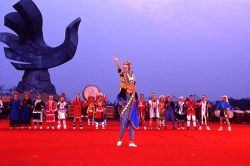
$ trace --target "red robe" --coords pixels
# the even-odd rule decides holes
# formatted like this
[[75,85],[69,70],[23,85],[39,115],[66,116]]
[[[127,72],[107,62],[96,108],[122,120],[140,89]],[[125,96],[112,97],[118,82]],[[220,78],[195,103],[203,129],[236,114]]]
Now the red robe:
[[54,101],[47,100],[46,103],[46,121],[49,122],[54,122],[55,120],[55,115],[54,111],[55,112],[57,108],[57,103],[53,100]]
[[190,101],[186,101],[186,104],[185,104],[187,111],[187,115],[195,115],[195,110],[197,107],[197,102],[193,101],[192,102]]
[[75,117],[80,118],[81,116],[81,111],[83,107],[83,102],[81,100],[77,101],[78,100],[73,100],[72,103],[72,105],[74,109],[74,117],[77,118]]
[[139,100],[137,104],[138,108],[138,116],[141,117],[145,117],[145,114],[147,106],[147,102],[143,101],[141,101]]

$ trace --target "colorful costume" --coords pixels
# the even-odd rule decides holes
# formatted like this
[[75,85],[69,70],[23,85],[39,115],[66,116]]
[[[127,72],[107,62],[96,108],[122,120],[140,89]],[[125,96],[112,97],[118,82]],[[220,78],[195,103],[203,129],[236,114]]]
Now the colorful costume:
[[185,104],[187,112],[187,127],[188,131],[190,127],[190,123],[191,119],[193,121],[193,125],[195,129],[197,129],[196,126],[196,114],[195,110],[197,107],[197,103],[195,101],[188,99],[190,100],[186,101],[186,104]]
[[147,102],[143,99],[144,100],[139,100],[137,104],[138,110],[138,118],[141,123],[142,126],[144,126],[144,129],[147,129],[145,125],[145,117],[147,106]]
[[67,128],[66,123],[66,113],[68,105],[66,101],[59,101],[58,104],[58,124],[57,128],[60,129],[62,125],[61,126],[61,121],[63,121],[63,128],[65,129]]
[[219,131],[223,130],[222,124],[223,126],[223,120],[225,120],[227,122],[228,126],[228,131],[231,131],[231,128],[229,120],[228,112],[231,108],[231,107],[228,101],[227,96],[223,95],[225,96],[222,96],[222,100],[218,102],[217,106],[217,110],[220,110],[220,126]]
[[184,123],[186,118],[186,114],[185,103],[184,101],[180,102],[182,101],[179,101],[176,106],[176,116],[178,124],[178,129],[180,129],[180,123],[182,124],[181,129],[184,129]]
[[33,118],[34,125],[34,129],[37,129],[37,126],[39,122],[40,128],[41,129],[42,129],[43,115],[43,111],[44,105],[43,101],[39,98],[38,100],[37,98],[34,104],[34,108],[32,116]]
[[159,108],[160,120],[160,126],[163,125],[161,126],[165,126],[165,96],[161,95],[159,98],[159,103],[158,108],[159,106],[158,110]]
[[90,125],[92,121],[92,124],[94,124],[93,121],[94,117],[93,116],[95,109],[95,97],[91,96],[89,96],[87,101],[86,104],[88,108],[87,109],[88,124],[89,125]]
[[105,104],[106,106],[105,99],[106,99],[105,95],[104,95],[101,93],[99,93],[97,97],[97,100],[95,104],[96,104],[95,115],[95,125],[97,130],[98,128],[99,127],[97,126],[102,125],[102,129],[105,129]]
[[200,125],[199,130],[203,129],[202,128],[203,123],[205,122],[205,123],[207,130],[211,130],[209,127],[208,123],[209,111],[209,110],[211,107],[210,103],[206,101],[201,101],[200,104]]
[[82,103],[84,102],[80,100],[80,94],[78,94],[79,96],[79,100],[76,99],[72,101],[72,105],[74,110],[74,118],[73,125],[73,129],[76,129],[76,120],[78,119],[80,123],[80,129],[83,129],[82,118],[81,112],[84,104]]
[[54,129],[55,116],[55,112],[57,109],[57,104],[53,99],[51,100],[47,100],[46,103],[46,115],[47,129],[49,129],[49,128],[48,124],[52,124],[52,129]]

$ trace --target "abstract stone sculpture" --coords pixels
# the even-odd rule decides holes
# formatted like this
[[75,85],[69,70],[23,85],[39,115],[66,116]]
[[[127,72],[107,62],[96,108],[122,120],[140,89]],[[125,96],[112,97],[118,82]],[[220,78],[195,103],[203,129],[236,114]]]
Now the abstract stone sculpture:
[[21,81],[19,83],[16,90],[22,93],[25,91],[29,91],[34,94],[43,93],[56,94],[56,90],[54,86],[51,82],[49,73],[47,69],[61,65],[72,59],[75,54],[77,48],[78,42],[78,27],[82,19],[78,18],[71,23],[66,29],[65,35],[65,39],[63,43],[57,47],[53,48],[48,46],[44,41],[42,27],[43,21],[41,13],[35,3],[31,0],[21,0],[12,7],[18,12],[11,12],[5,16],[4,25],[8,27],[13,30],[17,34],[7,33],[0,33],[0,41],[4,43],[9,47],[4,47],[5,56],[9,59],[16,62],[11,62],[14,67],[18,70],[24,70],[24,74]]

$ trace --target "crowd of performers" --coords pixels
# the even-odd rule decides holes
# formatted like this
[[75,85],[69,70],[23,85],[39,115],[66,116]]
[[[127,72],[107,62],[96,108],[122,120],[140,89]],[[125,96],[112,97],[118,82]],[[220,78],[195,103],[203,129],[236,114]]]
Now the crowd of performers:
[[[151,98],[147,103],[145,100],[143,94],[140,94],[139,99],[136,90],[136,82],[134,73],[131,69],[132,65],[128,60],[124,62],[121,69],[118,57],[114,55],[114,58],[117,68],[120,79],[120,91],[117,98],[120,103],[122,107],[120,114],[120,121],[121,127],[119,137],[117,143],[118,147],[122,145],[122,141],[125,130],[129,127],[129,134],[130,140],[129,147],[138,147],[134,142],[134,129],[138,129],[140,124],[145,130],[147,129],[152,130],[153,126],[152,124],[156,121],[156,126],[159,131],[163,125],[166,130],[167,128],[167,124],[169,120],[171,120],[173,129],[176,129],[175,125],[175,121],[177,118],[178,129],[184,129],[184,123],[187,122],[187,130],[189,130],[192,121],[194,129],[197,130],[197,118],[199,121],[199,130],[202,130],[202,126],[206,125],[205,126],[207,130],[211,130],[208,121],[209,111],[211,108],[211,104],[207,100],[206,95],[202,96],[202,100],[200,102],[196,102],[191,94],[185,101],[183,96],[180,97],[178,102],[174,102],[172,96],[170,95],[166,97],[162,95],[157,99],[156,95],[153,93],[151,94]],[[230,105],[227,96],[223,95],[221,99],[217,106],[217,109],[220,110],[220,126],[219,130],[223,130],[223,121],[225,120],[228,126],[228,131],[231,131],[228,112],[230,109]],[[146,113],[149,113],[149,127],[146,126],[145,121],[145,117]]]
[[70,104],[73,108],[73,124],[72,122],[73,129],[76,129],[76,123],[79,122],[79,128],[83,130],[82,112],[83,108],[87,106],[88,125],[95,125],[96,129],[98,129],[100,125],[105,130],[106,123],[106,119],[105,115],[106,111],[106,97],[103,93],[99,93],[95,96],[91,96],[85,101],[81,100],[80,94],[77,94],[75,99],[69,103],[66,100],[65,93],[61,94],[58,101],[54,100],[54,95],[49,95],[47,100],[45,101],[42,100],[40,95],[37,95],[35,101],[32,101],[29,92],[25,92],[23,101],[20,99],[20,95],[18,92],[14,92],[13,97],[9,103],[10,115],[10,128],[27,128],[31,129],[32,127],[35,129],[43,129],[44,124],[47,129],[67,129],[67,124],[66,122],[68,105]]

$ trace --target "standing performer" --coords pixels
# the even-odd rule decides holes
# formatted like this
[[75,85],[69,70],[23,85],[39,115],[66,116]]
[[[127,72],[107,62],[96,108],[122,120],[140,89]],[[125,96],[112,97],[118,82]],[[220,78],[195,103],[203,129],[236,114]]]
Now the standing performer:
[[160,116],[159,120],[160,126],[165,126],[165,115],[164,117],[165,109],[165,105],[166,101],[165,100],[165,96],[163,95],[162,94],[159,98],[159,103],[158,108],[159,106],[158,110],[159,109]]
[[196,114],[195,109],[197,108],[197,104],[196,101],[193,100],[193,96],[191,94],[186,102],[185,107],[186,105],[187,115],[187,130],[189,130],[190,126],[190,122],[192,118],[194,129],[197,130],[196,123]]
[[76,98],[76,99],[71,102],[74,110],[74,116],[73,125],[73,129],[76,129],[76,122],[78,119],[79,123],[80,129],[83,129],[83,126],[81,112],[84,105],[82,100],[81,102],[80,95],[80,93],[77,93]]
[[172,96],[170,94],[167,98],[167,101],[165,107],[166,110],[164,114],[165,116],[165,129],[167,129],[167,124],[169,119],[171,119],[172,123],[172,127],[174,131],[175,129],[175,115],[174,117],[175,109],[175,104],[172,100]]
[[87,112],[88,122],[88,126],[92,123],[94,126],[94,118],[95,104],[95,97],[93,96],[89,96],[86,103],[87,107]]
[[51,128],[54,129],[55,127],[54,128],[55,116],[55,111],[57,111],[57,104],[55,100],[54,102],[53,95],[49,95],[49,99],[46,102],[46,123],[47,129],[49,129],[51,124]]
[[95,118],[94,118],[95,120],[95,124],[97,130],[98,128],[98,126],[101,125],[103,130],[104,128],[105,130],[105,108],[106,104],[105,99],[106,101],[106,97],[103,93],[99,93],[96,98],[97,98],[96,103],[95,102],[96,107],[95,114],[94,113]]
[[228,111],[229,111],[231,107],[228,101],[228,97],[225,95],[221,97],[221,101],[217,104],[217,110],[220,110],[220,128],[217,130],[222,131],[223,129],[223,120],[225,120],[228,126],[228,131],[232,132],[230,131],[232,130],[231,127],[229,120],[229,116]]
[[12,129],[14,127],[18,128],[19,114],[21,107],[21,102],[19,98],[19,94],[16,90],[13,95],[13,97],[10,102],[10,110],[11,108],[10,115],[10,129]]
[[150,116],[149,129],[152,130],[152,124],[153,120],[156,120],[157,124],[157,129],[160,130],[159,117],[160,119],[159,106],[159,102],[156,98],[156,96],[153,92],[151,95],[151,99],[149,101],[149,112]]
[[148,105],[147,104],[147,103],[144,99],[144,95],[142,94],[140,94],[140,96],[139,100],[137,104],[138,110],[138,118],[140,122],[140,123],[143,127],[144,130],[148,129],[146,128],[145,119],[145,114],[147,110]]
[[[186,112],[184,98],[181,96],[179,99],[179,101],[176,105],[176,112],[178,125],[178,129],[183,129],[184,131],[184,124],[186,117]],[[182,125],[183,126],[180,126],[180,122]]]
[[37,129],[37,125],[38,127],[39,125],[40,129],[43,129],[42,124],[43,120],[43,116],[44,102],[42,100],[40,95],[37,95],[36,100],[34,104],[34,108],[32,118],[33,116],[34,128],[35,129]]
[[30,94],[29,92],[25,92],[24,94],[24,98],[22,103],[21,116],[21,121],[22,127],[20,128],[24,129],[23,128],[28,126],[30,130],[31,128],[31,120],[32,110],[32,106],[33,104],[31,99],[30,98]]
[[206,96],[204,95],[203,94],[202,99],[200,103],[198,103],[198,105],[200,108],[200,123],[199,130],[202,130],[202,126],[205,121],[206,128],[207,130],[211,130],[208,124],[209,111],[211,107],[210,103],[206,100]]
[[[117,146],[121,146],[122,144],[122,139],[125,131],[129,126],[129,130],[130,140],[129,147],[137,147],[137,146],[134,142],[134,129],[138,129],[139,125],[138,115],[136,102],[137,98],[136,93],[135,78],[133,72],[128,72],[124,73],[121,73],[125,79],[126,89],[125,94],[120,92],[121,95],[118,95],[118,99],[123,100],[123,102],[125,105],[122,110],[121,113],[120,118],[120,122],[121,126],[119,140],[118,138]],[[118,67],[119,65],[120,67],[118,57],[115,56],[114,59]],[[131,68],[131,63],[129,63],[129,68]],[[126,101],[124,100],[125,98],[126,100]]]
[[65,100],[65,95],[64,93],[60,96],[60,100],[57,105],[58,105],[58,122],[57,129],[60,129],[62,125],[61,126],[61,122],[63,124],[63,128],[65,129],[67,128],[66,123],[66,113],[68,106],[67,102]]

